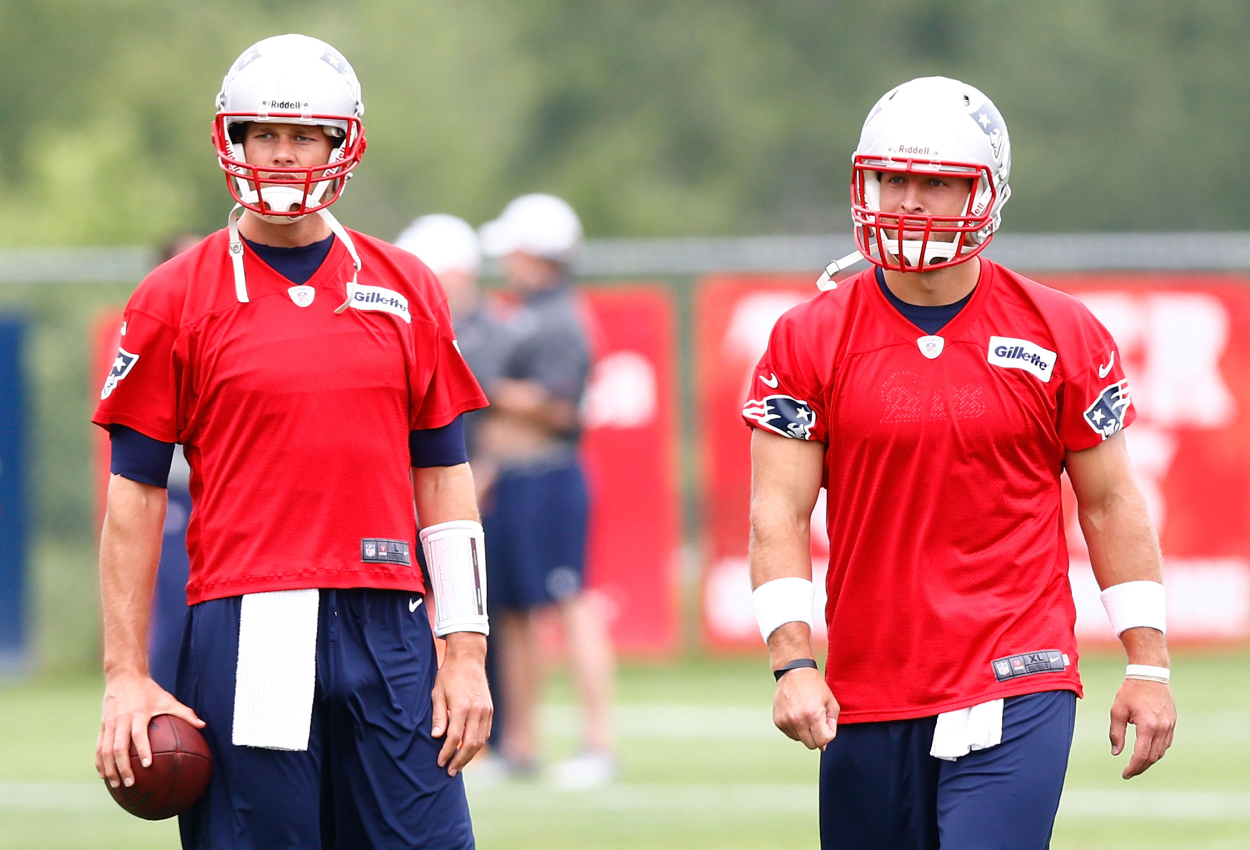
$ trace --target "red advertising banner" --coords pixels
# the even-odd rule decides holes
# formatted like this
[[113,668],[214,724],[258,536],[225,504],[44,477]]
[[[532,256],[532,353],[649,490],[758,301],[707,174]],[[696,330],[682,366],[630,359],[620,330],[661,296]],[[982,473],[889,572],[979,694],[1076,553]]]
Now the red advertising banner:
[[[1161,538],[1169,609],[1169,638],[1175,643],[1241,643],[1250,639],[1250,279],[1169,273],[1165,275],[1044,277],[1043,282],[1079,297],[1117,338],[1139,418],[1125,433],[1135,470]],[[709,646],[727,649],[762,648],[752,608],[746,566],[749,487],[749,433],[739,414],[751,374],[775,321],[789,307],[816,294],[813,277],[718,277],[704,281],[698,294],[698,369],[703,430],[708,556],[703,575],[702,628]],[[1072,567],[1070,577],[1078,610],[1077,633],[1084,643],[1114,640],[1102,608],[1068,489],[1065,502]],[[818,589],[815,621],[823,640],[823,579],[828,550],[822,494],[812,520],[813,570]]]
[[631,286],[583,290],[596,344],[596,360],[584,407],[584,455],[591,487],[592,506],[588,560],[588,584],[608,597],[612,636],[618,649],[631,655],[662,655],[677,650],[680,636],[678,594],[679,521],[676,483],[675,362],[675,306],[669,293],[661,287]]
[[[679,637],[678,575],[679,531],[675,447],[675,307],[669,292],[657,286],[587,289],[582,296],[595,341],[596,360],[586,398],[584,455],[593,496],[588,558],[588,585],[604,597],[616,648],[633,656],[660,656],[676,651]],[[115,359],[120,339],[121,312],[102,313],[93,326],[90,368],[92,406]],[[94,428],[99,506],[102,515],[109,465],[108,435]]]

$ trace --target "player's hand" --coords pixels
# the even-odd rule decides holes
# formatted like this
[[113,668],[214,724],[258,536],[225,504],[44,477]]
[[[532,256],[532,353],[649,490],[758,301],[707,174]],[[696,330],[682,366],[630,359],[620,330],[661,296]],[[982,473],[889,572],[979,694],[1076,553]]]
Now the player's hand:
[[809,749],[823,749],[836,735],[836,726],[840,707],[818,669],[802,668],[785,673],[778,682],[774,698],[773,717],[775,725],[790,738],[800,741]]
[[134,774],[129,753],[132,739],[143,767],[151,766],[152,756],[147,731],[152,716],[166,714],[178,716],[200,729],[206,725],[192,709],[178,701],[147,675],[111,675],[106,681],[101,729],[96,748],[95,762],[98,774],[114,788],[122,784],[128,787],[134,783]]
[[1138,679],[1125,679],[1116,696],[1111,711],[1110,739],[1112,756],[1119,755],[1124,749],[1128,723],[1135,726],[1135,742],[1132,755],[1122,774],[1125,780],[1142,773],[1161,758],[1172,743],[1176,719],[1176,710],[1170,687],[1166,684]]
[[479,752],[489,737],[493,715],[493,705],[484,669],[486,646],[485,636],[471,632],[458,632],[447,635],[447,651],[432,692],[433,712],[432,734],[434,738],[446,736],[436,762],[441,767],[446,767],[449,775],[454,776]]

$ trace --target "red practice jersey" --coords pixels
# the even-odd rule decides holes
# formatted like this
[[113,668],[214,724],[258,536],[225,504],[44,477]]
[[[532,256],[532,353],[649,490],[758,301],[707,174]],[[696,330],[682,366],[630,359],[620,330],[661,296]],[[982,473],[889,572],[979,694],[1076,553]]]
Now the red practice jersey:
[[980,281],[966,306],[935,336],[928,336],[900,314],[881,292],[870,270],[790,310],[777,323],[754,375],[744,416],[749,424],[792,438],[825,442],[824,480],[830,548],[826,614],[830,644],[825,675],[847,723],[926,717],[993,699],[1049,690],[1080,690],[1060,481],[1066,452],[1093,448],[1135,417],[1119,355],[1109,333],[1078,300],[982,259]]
[[192,512],[186,535],[190,564],[188,604],[240,594],[291,589],[364,587],[423,591],[422,576],[415,560],[416,532],[408,440],[409,431],[445,426],[461,413],[487,405],[485,397],[457,349],[444,295],[435,277],[416,257],[378,240],[351,231],[363,267],[351,307],[340,314],[354,266],[346,246],[337,238],[315,275],[297,289],[245,246],[244,260],[249,302],[237,301],[227,233],[222,230],[156,269],[139,285],[126,308],[120,352],[103,390],[93,421],[101,426],[124,425],[159,441],[183,443],[191,471]]

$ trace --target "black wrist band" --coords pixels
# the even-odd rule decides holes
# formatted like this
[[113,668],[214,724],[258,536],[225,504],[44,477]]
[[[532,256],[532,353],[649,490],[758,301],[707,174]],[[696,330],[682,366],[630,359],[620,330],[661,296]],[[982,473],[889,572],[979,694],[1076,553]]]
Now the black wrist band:
[[779,681],[784,674],[792,670],[806,668],[819,669],[817,662],[813,659],[807,658],[803,658],[794,660],[779,668],[773,671],[775,679]]

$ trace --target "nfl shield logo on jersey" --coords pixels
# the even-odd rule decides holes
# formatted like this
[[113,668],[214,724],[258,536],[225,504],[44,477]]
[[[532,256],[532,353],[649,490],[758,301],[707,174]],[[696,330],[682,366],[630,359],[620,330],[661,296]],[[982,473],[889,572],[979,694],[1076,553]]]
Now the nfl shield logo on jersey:
[[100,395],[101,400],[107,399],[112,393],[122,379],[126,377],[133,368],[139,358],[139,356],[119,347],[117,355]]
[[289,287],[288,293],[294,303],[301,308],[309,306],[313,301],[315,297],[316,291],[313,286],[303,285]]
[[1085,420],[1093,430],[1101,435],[1104,440],[1122,429],[1124,413],[1130,402],[1130,396],[1127,380],[1122,380],[1103,389],[1099,396],[1084,413]]
[[770,395],[761,400],[749,400],[743,409],[744,416],[757,422],[759,426],[788,438],[807,440],[811,440],[811,430],[816,420],[815,414],[808,403],[786,395]]
[[918,338],[917,343],[922,354],[928,359],[934,359],[938,357],[944,349],[944,338],[940,336],[931,335]]

